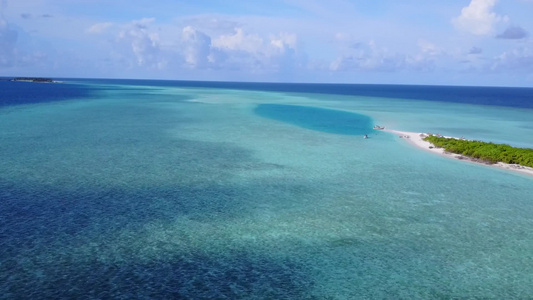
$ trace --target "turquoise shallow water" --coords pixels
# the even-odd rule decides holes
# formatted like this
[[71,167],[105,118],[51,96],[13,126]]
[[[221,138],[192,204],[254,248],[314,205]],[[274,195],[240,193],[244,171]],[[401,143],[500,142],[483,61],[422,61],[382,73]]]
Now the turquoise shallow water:
[[[533,179],[524,175],[444,158],[413,148],[394,135],[367,129],[375,123],[403,131],[429,131],[533,147],[532,110],[415,100],[196,88],[107,86],[88,99],[4,107],[0,109],[0,207],[0,298],[111,298],[326,299],[384,298],[393,299],[463,298],[528,299],[533,296]],[[361,124],[344,131],[357,120]],[[368,131],[369,139],[361,138]]]

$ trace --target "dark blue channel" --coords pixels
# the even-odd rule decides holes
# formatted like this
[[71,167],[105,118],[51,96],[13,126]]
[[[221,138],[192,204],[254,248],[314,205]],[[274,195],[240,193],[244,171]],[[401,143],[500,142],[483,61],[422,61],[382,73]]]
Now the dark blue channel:
[[29,104],[38,103],[43,103],[57,101],[77,99],[85,99],[90,98],[95,90],[88,85],[79,84],[53,83],[37,83],[29,82],[0,80],[0,107],[4,106]]
[[372,130],[373,123],[371,118],[365,115],[343,111],[304,106],[272,104],[260,104],[255,108],[255,113],[260,116],[292,124],[304,128],[323,132],[346,135],[362,135],[370,133]]

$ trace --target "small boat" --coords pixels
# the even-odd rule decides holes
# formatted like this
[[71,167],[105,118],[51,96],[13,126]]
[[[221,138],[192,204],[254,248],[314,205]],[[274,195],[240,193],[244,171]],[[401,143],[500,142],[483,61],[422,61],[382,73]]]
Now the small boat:
[[372,128],[374,129],[379,130],[383,130],[386,128],[383,126],[379,126],[377,125]]

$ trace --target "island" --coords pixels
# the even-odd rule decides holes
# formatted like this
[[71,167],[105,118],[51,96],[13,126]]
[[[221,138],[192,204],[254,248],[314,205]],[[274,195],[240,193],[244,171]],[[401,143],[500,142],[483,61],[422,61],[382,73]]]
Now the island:
[[500,162],[508,164],[515,164],[529,167],[533,167],[533,149],[525,148],[518,148],[509,146],[511,145],[490,143],[479,141],[451,138],[433,135],[429,135],[422,139],[431,143],[436,147],[444,148],[445,151],[457,154],[460,154],[469,158],[492,164]]
[[53,83],[57,82],[49,78],[31,77],[17,77],[15,78],[14,78],[10,81],[18,81],[27,82],[46,83]]
[[427,151],[447,157],[490,166],[522,173],[528,175],[533,176],[533,149],[512,147],[508,145],[482,142],[431,134],[432,133],[421,133],[393,130],[386,128],[381,130],[396,134],[401,138],[411,144]]

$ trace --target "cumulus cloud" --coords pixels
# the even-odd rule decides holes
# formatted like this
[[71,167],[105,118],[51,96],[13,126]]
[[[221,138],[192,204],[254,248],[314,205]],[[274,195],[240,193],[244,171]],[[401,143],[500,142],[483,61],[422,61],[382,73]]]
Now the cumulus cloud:
[[290,33],[282,32],[275,34],[259,34],[255,32],[249,32],[239,27],[233,28],[229,31],[208,33],[193,25],[184,24],[183,27],[163,26],[157,24],[154,19],[142,19],[124,25],[105,23],[94,24],[87,29],[86,33],[100,33],[107,30],[111,26],[115,29],[121,29],[117,34],[117,38],[110,51],[114,61],[118,61],[129,68],[158,69],[174,70],[185,69],[197,71],[208,70],[215,70],[238,71],[247,74],[270,74],[290,71],[300,63],[297,48],[298,40],[296,35]]
[[504,32],[496,36],[496,38],[501,39],[522,39],[527,38],[528,34],[523,28],[516,26],[512,26],[507,28]]
[[496,14],[493,10],[498,0],[471,0],[470,4],[462,9],[460,16],[452,20],[453,25],[459,30],[471,33],[477,35],[487,35],[492,33],[496,24],[500,22],[507,21],[507,17]]
[[297,39],[296,35],[287,33],[271,34],[268,37],[253,33],[247,33],[243,28],[234,28],[232,33],[227,33],[212,37],[189,26],[183,28],[182,38],[184,59],[188,67],[199,69],[206,68],[236,70],[240,70],[253,73],[259,73],[278,72],[298,65],[297,50]]
[[213,58],[211,55],[211,38],[207,35],[205,33],[201,32],[190,26],[186,26],[182,31],[182,39],[184,47],[183,56],[184,54],[184,59],[187,65],[192,68],[199,68],[206,67],[210,61],[213,62]]
[[158,68],[163,68],[166,64],[166,60],[161,56],[159,56],[160,48],[159,36],[155,33],[151,33],[148,29],[149,25],[156,20],[152,18],[146,18],[132,22],[125,29],[119,33],[119,40],[128,43],[135,57],[138,66],[146,66]]
[[297,36],[293,34],[284,33],[280,33],[278,36],[272,35],[270,38],[270,45],[276,50],[280,53],[284,53],[287,51],[291,51],[295,49],[296,49],[297,43]]
[[237,51],[241,51],[248,52],[252,53],[257,52],[263,47],[263,39],[255,34],[246,34],[242,28],[236,28],[233,34],[226,35],[222,35],[217,38],[213,40],[213,46],[222,49]]

